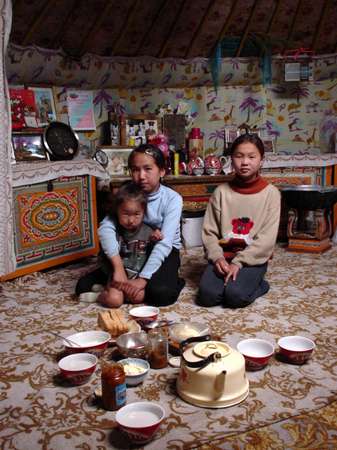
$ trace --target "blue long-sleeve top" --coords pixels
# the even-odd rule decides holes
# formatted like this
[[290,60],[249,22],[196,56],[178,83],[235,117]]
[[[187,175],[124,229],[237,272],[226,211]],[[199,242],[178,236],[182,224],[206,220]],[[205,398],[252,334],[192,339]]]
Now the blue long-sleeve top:
[[[182,197],[176,192],[170,188],[160,184],[159,189],[155,192],[148,195],[148,200],[146,213],[143,222],[155,229],[159,228],[163,235],[163,239],[157,242],[139,276],[146,279],[150,279],[151,277],[160,267],[165,258],[169,255],[173,247],[177,249],[181,249],[181,241],[180,224],[183,204]],[[98,234],[102,248],[107,257],[110,258],[119,254],[119,247],[116,235],[116,225],[107,215],[100,224]]]

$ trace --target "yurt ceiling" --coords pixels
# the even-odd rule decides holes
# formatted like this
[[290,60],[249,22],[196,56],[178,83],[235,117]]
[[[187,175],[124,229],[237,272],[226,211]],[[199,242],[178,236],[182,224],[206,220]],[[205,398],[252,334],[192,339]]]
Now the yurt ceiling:
[[337,0],[122,0],[13,0],[13,22],[10,43],[22,46],[34,45],[47,49],[61,49],[69,55],[77,58],[88,52],[103,56],[122,56],[131,57],[150,56],[162,58],[177,58],[210,57],[214,51],[218,42],[223,41],[223,56],[237,57],[242,56],[256,56],[256,44],[261,51],[266,44],[273,54],[283,54],[292,49],[304,48],[309,49],[316,55],[333,53],[337,51]]

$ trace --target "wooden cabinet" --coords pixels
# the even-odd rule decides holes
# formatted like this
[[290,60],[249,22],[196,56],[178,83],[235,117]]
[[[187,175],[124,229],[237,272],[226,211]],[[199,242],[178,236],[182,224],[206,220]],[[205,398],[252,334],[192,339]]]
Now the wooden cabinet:
[[16,270],[2,278],[2,280],[9,279],[97,253],[99,248],[97,234],[96,197],[96,189],[95,178],[87,175],[79,176],[65,177],[54,180],[28,185],[13,188],[14,226],[14,241],[16,264]]
[[[205,210],[208,200],[218,185],[231,179],[233,176],[227,175],[207,176],[209,175],[195,176],[182,175],[178,176],[166,176],[163,183],[169,186],[176,191],[183,197],[184,211],[196,211]],[[127,177],[116,177],[111,180],[110,184],[111,192],[118,188],[122,182],[130,178]]]

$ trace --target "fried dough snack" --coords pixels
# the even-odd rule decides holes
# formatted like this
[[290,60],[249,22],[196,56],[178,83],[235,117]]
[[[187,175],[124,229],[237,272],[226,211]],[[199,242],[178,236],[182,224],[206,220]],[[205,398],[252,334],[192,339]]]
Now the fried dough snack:
[[110,309],[106,311],[102,311],[98,313],[98,326],[105,331],[110,332],[111,336],[116,337],[120,335],[129,331],[129,328],[123,312],[122,310],[118,309]]

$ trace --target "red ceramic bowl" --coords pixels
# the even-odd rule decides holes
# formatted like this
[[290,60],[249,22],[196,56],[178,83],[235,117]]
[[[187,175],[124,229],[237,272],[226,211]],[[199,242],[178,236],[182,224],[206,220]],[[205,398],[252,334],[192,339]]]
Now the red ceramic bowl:
[[90,331],[80,332],[66,337],[75,344],[71,346],[71,344],[65,340],[63,342],[67,353],[73,354],[74,353],[90,353],[98,357],[102,355],[105,349],[106,349],[111,338],[110,334],[108,332],[97,330]]
[[247,370],[259,370],[263,368],[267,365],[270,358],[274,353],[274,346],[269,342],[265,340],[256,338],[251,338],[240,341],[237,346],[238,351],[244,356]]
[[141,307],[136,307],[131,309],[129,312],[130,316],[141,325],[142,328],[144,328],[149,324],[157,320],[159,313],[159,308],[150,306],[139,306]]
[[78,353],[76,354],[68,355],[60,360],[58,364],[62,377],[69,382],[74,385],[79,385],[87,382],[96,369],[97,361],[96,356],[88,353]]
[[138,444],[142,444],[148,442],[153,438],[165,416],[165,410],[159,405],[152,402],[137,402],[126,405],[116,412],[116,421],[121,429],[127,434],[130,440]]
[[288,361],[297,364],[303,364],[310,358],[313,351],[315,347],[315,343],[311,340],[305,337],[295,335],[293,336],[287,336],[283,337],[278,340],[278,344],[280,351],[280,355],[284,357]]

